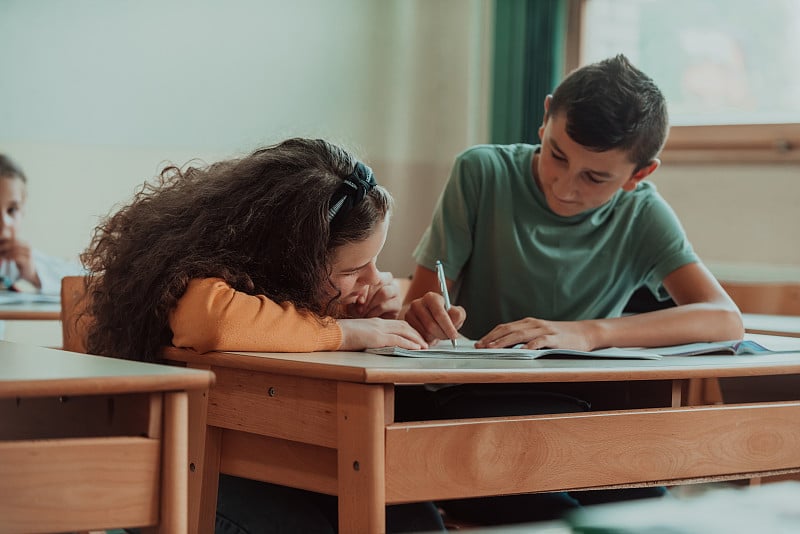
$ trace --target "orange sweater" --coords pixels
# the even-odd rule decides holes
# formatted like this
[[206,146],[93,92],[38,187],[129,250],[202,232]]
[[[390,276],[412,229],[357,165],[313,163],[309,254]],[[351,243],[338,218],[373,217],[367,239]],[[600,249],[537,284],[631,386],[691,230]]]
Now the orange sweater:
[[336,350],[341,346],[342,330],[332,317],[319,317],[304,311],[297,310],[293,304],[287,302],[279,304],[262,295],[255,296],[236,291],[220,278],[191,280],[186,291],[170,314],[169,322],[173,335],[172,344],[177,347],[194,349],[199,352],[222,351],[303,352]]

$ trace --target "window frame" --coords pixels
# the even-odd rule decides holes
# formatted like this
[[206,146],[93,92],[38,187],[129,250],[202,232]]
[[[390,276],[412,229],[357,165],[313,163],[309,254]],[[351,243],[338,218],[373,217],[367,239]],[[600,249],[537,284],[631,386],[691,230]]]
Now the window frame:
[[[783,124],[747,124],[680,126],[671,126],[667,141],[660,157],[663,161],[683,163],[800,163],[800,123],[785,123]],[[584,30],[586,0],[568,0],[568,8],[564,64],[565,74],[580,66],[581,62],[580,52]]]

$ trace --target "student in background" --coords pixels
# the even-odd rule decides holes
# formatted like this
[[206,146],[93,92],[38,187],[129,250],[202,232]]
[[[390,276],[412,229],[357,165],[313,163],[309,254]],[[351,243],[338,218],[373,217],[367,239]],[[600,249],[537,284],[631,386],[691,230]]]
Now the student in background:
[[0,273],[4,288],[55,295],[60,293],[61,280],[62,276],[81,274],[81,269],[77,262],[72,262],[49,256],[35,249],[20,235],[27,195],[27,178],[21,169],[7,156],[0,154],[0,208],[2,212],[0,219]]
[[[77,261],[69,261],[47,255],[33,248],[21,235],[20,231],[24,215],[27,196],[27,178],[22,169],[7,156],[0,154],[0,262],[0,282],[3,290],[10,290],[37,294],[60,295],[61,277],[82,274],[82,269]],[[5,338],[5,322],[0,320],[0,339]]]
[[[376,183],[371,169],[345,151],[322,140],[291,139],[245,156],[199,168],[166,167],[157,183],[145,185],[132,202],[102,222],[82,258],[90,273],[88,311],[94,319],[87,338],[88,353],[155,362],[164,346],[172,345],[202,352],[221,350],[294,352],[348,350],[395,345],[414,349],[428,346],[421,336],[405,322],[396,319],[401,306],[397,284],[390,275],[377,270],[376,259],[386,239],[392,202],[389,193]],[[335,532],[337,498],[223,475],[220,480],[216,529],[220,533]],[[431,503],[387,507],[387,528],[397,531],[442,529],[441,518]]]
[[[744,334],[740,314],[732,301],[696,256],[678,220],[648,178],[661,164],[657,158],[669,131],[665,98],[654,82],[621,55],[575,70],[544,100],[545,116],[538,133],[542,144],[483,145],[470,148],[458,156],[429,226],[414,253],[417,266],[401,315],[429,341],[451,339],[460,332],[482,348],[505,347],[521,344],[530,350],[547,347],[590,350],[606,347],[661,346],[693,342],[738,339]],[[434,392],[420,390],[417,410],[438,417],[467,416],[472,407],[481,405],[485,415],[544,413],[585,410],[584,397],[543,396],[539,388],[481,388],[458,386]],[[561,515],[563,509],[607,498],[605,492],[588,492],[542,503],[516,495],[506,507],[503,498],[455,503],[450,509],[467,518],[486,522],[521,521]],[[662,300],[670,296],[678,306],[627,317],[620,314],[635,290],[644,285]],[[434,268],[436,260],[442,260],[455,305],[446,311]]]

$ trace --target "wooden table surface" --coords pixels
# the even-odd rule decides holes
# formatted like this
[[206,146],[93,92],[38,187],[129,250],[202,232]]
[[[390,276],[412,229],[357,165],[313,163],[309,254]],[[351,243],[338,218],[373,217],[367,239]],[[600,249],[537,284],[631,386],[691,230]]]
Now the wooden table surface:
[[[418,383],[502,383],[525,382],[565,382],[684,379],[692,378],[771,375],[800,373],[800,357],[796,354],[770,354],[754,356],[713,355],[709,356],[667,357],[660,360],[584,359],[542,359],[528,360],[413,358],[381,356],[362,352],[260,353],[237,352],[200,354],[178,349],[167,349],[166,358],[193,364],[217,366],[363,383],[413,384]],[[795,350],[800,354],[800,340],[794,338],[748,334],[747,339],[760,341],[777,350]]]
[[28,302],[30,303],[10,303],[0,304],[0,320],[60,320],[61,307],[59,303]]
[[0,398],[17,397],[30,397],[48,395],[87,395],[103,393],[121,393],[203,389],[209,386],[210,374],[180,367],[160,365],[68,352],[31,345],[1,341],[0,346]]

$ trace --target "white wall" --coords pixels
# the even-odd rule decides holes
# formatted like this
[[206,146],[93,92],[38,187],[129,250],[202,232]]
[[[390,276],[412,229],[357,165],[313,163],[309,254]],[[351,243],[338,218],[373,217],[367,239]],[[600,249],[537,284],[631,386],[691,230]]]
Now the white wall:
[[[182,164],[195,157],[210,161],[243,153],[290,136],[323,137],[352,149],[375,168],[377,178],[394,192],[398,210],[380,266],[401,275],[412,272],[410,252],[423,230],[455,154],[471,144],[485,141],[491,3],[478,0],[235,0],[231,1],[145,0],[0,0],[0,151],[9,154],[23,167],[30,180],[25,232],[32,244],[56,256],[75,257],[87,244],[98,219],[129,198],[144,180],[152,178],[167,161]],[[57,325],[8,323],[6,338],[55,345],[59,344]]]

